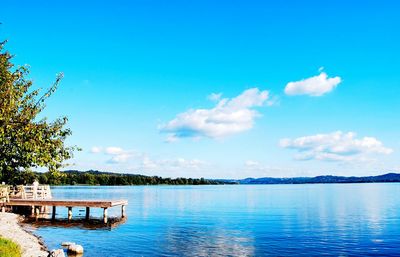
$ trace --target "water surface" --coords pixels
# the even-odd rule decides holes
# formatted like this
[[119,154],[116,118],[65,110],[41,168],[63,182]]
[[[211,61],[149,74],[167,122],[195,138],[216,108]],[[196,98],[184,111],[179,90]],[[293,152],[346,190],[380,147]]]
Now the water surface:
[[[80,228],[41,227],[35,232],[42,237],[50,249],[59,248],[61,241],[72,241],[84,246],[85,257],[140,256],[311,256],[329,255],[336,256],[400,255],[400,183],[391,184],[326,184],[304,185],[236,185],[214,186],[154,186],[104,187],[53,187],[52,191],[54,198],[71,199],[128,199],[127,221],[115,228],[91,230]],[[110,215],[116,216],[120,215],[120,208],[116,207],[109,210]],[[74,207],[74,215],[83,217],[85,213]],[[92,210],[91,215],[101,217],[101,210]],[[58,217],[66,214],[65,208],[58,208]]]

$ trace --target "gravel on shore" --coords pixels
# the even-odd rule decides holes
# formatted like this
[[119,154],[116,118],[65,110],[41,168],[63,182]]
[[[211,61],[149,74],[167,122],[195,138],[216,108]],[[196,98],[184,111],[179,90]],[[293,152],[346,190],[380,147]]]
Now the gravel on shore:
[[11,240],[20,246],[22,253],[22,257],[47,257],[49,253],[46,250],[38,238],[24,230],[19,223],[22,218],[19,215],[11,213],[0,213],[0,236]]

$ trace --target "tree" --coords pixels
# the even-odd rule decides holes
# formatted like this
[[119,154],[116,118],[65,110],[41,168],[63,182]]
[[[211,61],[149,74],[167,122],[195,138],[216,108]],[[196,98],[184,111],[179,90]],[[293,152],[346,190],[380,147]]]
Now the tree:
[[56,90],[59,83],[62,78],[63,74],[58,74],[55,82],[48,91],[40,96],[40,89],[32,89],[32,81],[27,78],[29,71],[28,67],[24,66],[16,67],[11,63],[12,56],[9,52],[4,50],[5,42],[0,42],[0,161],[1,181],[11,182],[17,177],[20,172],[33,168],[42,167],[46,167],[52,174],[52,178],[57,177],[57,171],[62,167],[65,160],[72,158],[75,147],[66,147],[65,142],[66,138],[71,135],[71,130],[64,127],[67,123],[67,118],[63,117],[50,122],[45,118],[39,119],[38,115],[42,112],[45,107],[45,102]]

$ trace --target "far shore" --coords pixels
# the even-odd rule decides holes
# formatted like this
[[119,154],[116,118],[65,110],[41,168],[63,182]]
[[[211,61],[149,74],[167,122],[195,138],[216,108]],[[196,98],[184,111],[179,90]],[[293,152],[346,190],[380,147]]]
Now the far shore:
[[219,179],[215,178],[188,178],[178,177],[174,178],[125,173],[120,173],[106,172],[94,170],[83,171],[73,170],[65,170],[60,172],[61,176],[56,180],[48,179],[47,173],[33,172],[24,174],[32,180],[26,182],[31,183],[36,179],[41,184],[49,184],[53,186],[61,185],[66,186],[70,185],[93,186],[119,186],[168,185],[213,185],[240,184],[244,185],[253,184],[336,184],[359,183],[396,183],[400,182],[400,173],[388,173],[380,175],[370,176],[348,176],[326,175],[322,175],[311,177],[269,177],[236,179],[224,178]]
[[17,244],[21,247],[22,257],[47,257],[49,254],[48,250],[44,244],[39,238],[29,231],[25,229],[21,222],[24,218],[19,215],[11,213],[0,213],[0,237],[6,238],[11,240]]

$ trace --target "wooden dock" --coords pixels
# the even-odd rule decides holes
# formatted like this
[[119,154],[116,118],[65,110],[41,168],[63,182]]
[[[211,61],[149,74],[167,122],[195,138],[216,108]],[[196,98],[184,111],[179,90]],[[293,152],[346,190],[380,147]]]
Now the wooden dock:
[[72,218],[72,207],[86,207],[86,217],[87,221],[90,217],[90,208],[103,208],[103,220],[106,224],[108,220],[108,208],[117,206],[121,206],[121,215],[123,219],[125,216],[125,207],[129,202],[126,200],[67,200],[45,199],[11,199],[7,202],[2,203],[2,210],[4,210],[4,207],[21,206],[28,206],[32,207],[32,212],[37,219],[40,214],[41,207],[48,206],[52,206],[52,219],[55,220],[56,211],[56,207],[64,207],[68,208],[68,220],[70,221]]

